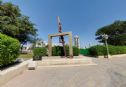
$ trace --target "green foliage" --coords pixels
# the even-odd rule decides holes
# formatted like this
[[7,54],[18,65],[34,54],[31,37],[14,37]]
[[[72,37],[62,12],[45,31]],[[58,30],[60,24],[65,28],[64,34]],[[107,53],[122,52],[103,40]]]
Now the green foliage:
[[97,46],[93,46],[89,48],[89,53],[91,56],[95,56],[95,57],[103,55],[106,55],[106,50],[105,46],[101,45],[95,45]]
[[80,51],[77,47],[73,46],[73,54],[74,56],[78,56],[80,52]]
[[31,41],[33,39],[32,37],[36,35],[37,28],[36,30],[34,26],[34,25],[29,19],[29,17],[22,15],[20,10],[19,7],[9,2],[3,3],[1,1],[0,6],[0,32],[7,35],[17,39],[21,42],[23,42],[27,40],[27,41]]
[[8,36],[4,35],[0,33],[0,66],[5,66],[15,61],[16,57],[17,58],[19,54],[20,45],[19,41]]
[[67,45],[65,45],[66,51],[66,56],[69,56],[69,46]]
[[[61,46],[56,46],[52,47],[52,55],[55,56],[64,56],[64,54],[63,47]],[[74,56],[78,56],[79,54],[79,49],[77,47],[73,47],[73,54]],[[69,56],[69,46],[67,44],[65,47],[66,51],[66,55]]]
[[80,54],[87,56],[89,55],[89,49],[80,49]]
[[110,44],[109,48],[110,52],[111,55],[122,54],[126,54],[126,46],[111,46]]
[[47,49],[44,47],[37,47],[33,49],[33,52],[34,56],[40,56],[40,57],[48,55],[47,54]]
[[107,34],[109,36],[108,40],[108,44],[113,45],[117,45],[115,46],[119,45],[123,46],[121,45],[126,45],[126,21],[117,21],[107,26],[105,26],[99,29],[98,30],[96,33],[97,38],[96,39],[100,42],[104,42],[104,40],[103,40],[101,35],[103,34]]
[[[93,46],[89,48],[89,52],[91,56],[96,56],[94,57],[106,55],[107,54],[106,47],[102,45],[95,45],[97,46]],[[126,46],[114,46],[110,45],[108,46],[110,55],[122,54],[126,54]]]
[[64,54],[63,47],[61,46],[56,46],[52,47],[52,55],[55,56],[63,56]]

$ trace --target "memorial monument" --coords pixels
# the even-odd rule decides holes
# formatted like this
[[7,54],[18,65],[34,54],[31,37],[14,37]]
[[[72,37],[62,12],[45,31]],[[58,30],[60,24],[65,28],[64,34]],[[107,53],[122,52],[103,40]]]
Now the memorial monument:
[[49,52],[48,56],[52,56],[52,38],[55,37],[59,37],[59,43],[62,43],[64,52],[64,57],[66,57],[66,52],[65,45],[64,36],[66,36],[67,35],[69,39],[69,54],[70,58],[73,58],[73,54],[72,41],[72,32],[62,32],[62,27],[61,22],[59,16],[57,17],[58,23],[58,32],[60,33],[54,34],[49,34],[48,37],[48,48]]

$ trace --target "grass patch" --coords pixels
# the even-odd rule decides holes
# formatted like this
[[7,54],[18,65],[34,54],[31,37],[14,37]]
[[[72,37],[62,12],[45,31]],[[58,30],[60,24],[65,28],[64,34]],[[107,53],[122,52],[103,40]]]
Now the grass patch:
[[23,58],[25,60],[31,59],[33,56],[32,52],[31,54],[21,54],[20,53],[19,58]]

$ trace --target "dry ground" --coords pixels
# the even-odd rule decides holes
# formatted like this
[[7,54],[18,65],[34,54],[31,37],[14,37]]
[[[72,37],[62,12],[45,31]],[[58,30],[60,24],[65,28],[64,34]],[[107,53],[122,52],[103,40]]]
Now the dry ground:
[[82,66],[58,67],[39,67],[37,70],[33,71],[26,70],[28,71],[26,71],[22,74],[16,77],[10,81],[6,84],[1,87],[126,87],[126,59],[125,57],[123,58],[118,58],[108,59],[93,59],[94,62],[98,64],[99,65]]

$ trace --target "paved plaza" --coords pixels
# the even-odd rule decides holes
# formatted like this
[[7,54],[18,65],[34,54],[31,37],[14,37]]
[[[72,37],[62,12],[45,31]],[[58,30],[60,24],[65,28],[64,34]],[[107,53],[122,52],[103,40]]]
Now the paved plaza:
[[93,61],[98,65],[91,65],[87,66],[83,65],[79,66],[71,66],[59,67],[61,66],[55,67],[38,67],[37,70],[28,70],[26,71],[22,74],[16,77],[1,87],[126,87],[126,58],[124,57],[125,58],[121,58],[105,59],[95,59],[94,57]]

